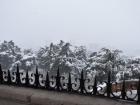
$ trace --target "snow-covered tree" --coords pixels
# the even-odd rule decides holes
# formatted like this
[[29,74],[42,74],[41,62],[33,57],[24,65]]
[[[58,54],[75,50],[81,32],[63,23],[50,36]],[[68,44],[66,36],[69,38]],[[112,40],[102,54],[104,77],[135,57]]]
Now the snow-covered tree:
[[78,47],[73,46],[69,43],[65,43],[65,42],[61,40],[60,43],[56,44],[51,43],[49,47],[47,47],[41,48],[38,52],[37,56],[39,64],[41,67],[53,73],[55,72],[56,74],[56,69],[57,71],[58,67],[60,68],[60,72],[63,73],[71,72],[76,73],[80,73],[81,70],[85,67],[86,63],[86,51],[85,47],[82,46]]
[[61,71],[62,72],[66,72],[72,70],[70,68],[72,65],[72,63],[74,59],[73,59],[75,55],[74,54],[71,50],[70,47],[71,46],[70,43],[66,43],[62,46],[61,46],[60,50],[57,56],[56,57],[54,64],[52,67],[53,67],[53,70],[57,70],[58,68],[59,67]]
[[100,80],[102,80],[106,78],[108,71],[111,71],[112,73],[112,79],[115,79],[115,75],[117,71],[116,71],[119,65],[123,64],[123,60],[121,58],[119,54],[122,51],[116,50],[111,50],[106,48],[102,48],[99,52],[93,52],[90,56],[88,61],[87,68],[86,68],[88,72],[94,71],[98,71],[96,72],[97,74],[95,75],[99,76]]
[[53,66],[57,56],[58,56],[59,53],[62,45],[63,45],[63,43],[61,40],[60,43],[57,45],[56,45],[52,43],[51,43],[49,47],[47,46],[43,47],[45,48],[40,48],[40,49],[37,54],[38,62],[39,66],[43,69],[47,69],[45,70],[50,71],[52,70],[52,66]]
[[26,69],[30,70],[35,69],[36,64],[37,66],[36,56],[32,50],[33,49],[24,49],[24,51],[22,53],[21,59],[17,60],[19,61],[14,62],[10,68],[11,70],[15,70],[18,63],[19,67],[20,65],[20,69],[24,70],[28,70]]
[[13,41],[11,41],[7,42],[9,41],[5,41],[1,43],[0,46],[0,64],[2,64],[3,69],[10,69],[10,68],[14,62],[19,61],[17,60],[21,59],[22,55],[21,54],[21,49],[16,45],[15,44]]
[[131,78],[134,79],[139,78],[140,72],[140,58],[138,57],[134,57],[130,59],[129,59],[127,63],[128,68],[132,69],[131,70],[131,74],[132,72]]
[[55,74],[59,66],[60,70],[60,73],[63,74],[71,72],[74,75],[80,75],[81,71],[84,70],[86,71],[84,73],[87,75],[85,76],[92,77],[92,79],[95,75],[99,78],[96,78],[101,81],[107,79],[107,75],[108,71],[111,71],[112,79],[113,80],[118,80],[118,81],[124,78],[125,76],[125,79],[135,79],[139,77],[140,71],[140,57],[134,57],[132,58],[124,57],[120,55],[121,51],[119,50],[112,50],[107,48],[103,48],[97,52],[93,52],[89,54],[85,47],[83,46],[75,46],[70,43],[60,40],[60,42],[56,44],[52,43],[48,46],[47,46],[40,48],[38,52],[36,54],[32,49],[28,49],[22,50],[12,41],[5,41],[0,44],[0,64],[2,64],[2,68],[5,69],[16,70],[16,67],[18,63],[20,67],[20,69],[27,70],[31,70],[36,68],[34,68],[37,64],[39,67],[39,69],[43,69],[48,71],[53,74]]

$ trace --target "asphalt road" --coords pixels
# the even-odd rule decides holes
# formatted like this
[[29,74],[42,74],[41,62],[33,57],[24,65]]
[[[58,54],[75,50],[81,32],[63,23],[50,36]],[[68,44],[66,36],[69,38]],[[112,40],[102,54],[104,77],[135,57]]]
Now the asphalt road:
[[0,105],[27,105],[29,104],[25,104],[18,102],[12,101],[10,100],[0,99]]

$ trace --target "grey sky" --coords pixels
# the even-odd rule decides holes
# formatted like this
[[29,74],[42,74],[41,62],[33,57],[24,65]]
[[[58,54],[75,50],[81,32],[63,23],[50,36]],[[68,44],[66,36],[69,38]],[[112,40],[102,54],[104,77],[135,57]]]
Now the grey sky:
[[13,40],[22,47],[27,48],[38,48],[46,43],[50,43],[51,41],[55,42],[61,39],[80,45],[87,45],[92,46],[93,44],[93,49],[99,46],[109,46],[114,48],[118,48],[122,50],[129,55],[140,55],[140,0],[0,0],[0,40]]

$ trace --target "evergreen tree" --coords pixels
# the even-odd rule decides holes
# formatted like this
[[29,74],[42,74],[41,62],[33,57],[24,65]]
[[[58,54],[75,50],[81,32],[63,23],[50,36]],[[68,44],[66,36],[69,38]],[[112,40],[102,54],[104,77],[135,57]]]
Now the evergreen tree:
[[1,43],[0,46],[0,64],[2,64],[2,68],[5,69],[9,69],[12,65],[12,64],[20,59],[21,59],[21,52],[20,48],[16,45],[15,44],[13,41],[8,41],[10,42],[7,41],[5,41]]

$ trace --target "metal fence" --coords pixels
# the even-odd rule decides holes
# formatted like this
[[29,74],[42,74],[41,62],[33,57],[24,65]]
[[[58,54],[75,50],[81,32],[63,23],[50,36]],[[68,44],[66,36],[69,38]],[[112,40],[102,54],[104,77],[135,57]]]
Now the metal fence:
[[19,67],[17,64],[17,68],[15,72],[14,71],[6,70],[8,71],[3,71],[1,65],[0,66],[0,84],[27,87],[50,90],[53,90],[61,92],[75,93],[84,95],[97,96],[102,96],[110,98],[126,100],[138,102],[136,103],[140,104],[140,77],[138,82],[137,80],[137,85],[134,86],[136,88],[133,88],[133,84],[128,88],[128,87],[126,84],[126,82],[124,78],[122,83],[112,83],[111,80],[111,74],[112,73],[108,72],[108,77],[107,81],[103,81],[102,84],[104,85],[99,84],[95,75],[95,78],[85,78],[84,73],[84,71],[81,72],[80,77],[81,78],[73,77],[72,76],[70,72],[68,76],[64,76],[60,75],[60,72],[58,68],[56,75],[51,76],[50,77],[48,71],[45,75],[46,77],[44,78],[44,74],[40,74],[38,71],[38,67],[36,67],[35,73],[29,73],[28,69],[26,72],[22,71],[22,73],[19,69]]

